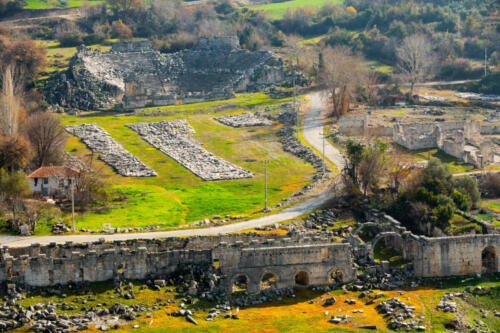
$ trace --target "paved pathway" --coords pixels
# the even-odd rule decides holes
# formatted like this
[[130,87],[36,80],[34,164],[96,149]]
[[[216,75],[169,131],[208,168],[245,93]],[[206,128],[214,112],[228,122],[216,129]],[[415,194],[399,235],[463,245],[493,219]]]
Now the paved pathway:
[[[332,194],[328,189],[315,197],[311,198],[296,205],[285,209],[278,213],[251,220],[231,224],[222,226],[197,229],[183,229],[171,231],[167,231],[144,233],[115,234],[109,235],[98,234],[96,235],[74,235],[52,236],[31,236],[27,237],[19,236],[6,236],[0,237],[0,245],[17,246],[27,246],[33,243],[47,244],[51,242],[64,243],[68,241],[79,242],[86,242],[97,241],[100,237],[108,241],[118,240],[141,239],[190,236],[200,236],[235,232],[276,223],[292,219],[312,211],[322,206],[325,202],[331,198]],[[323,108],[322,98],[320,93],[315,93],[309,96],[311,100],[310,109],[304,120],[303,131],[303,135],[310,145],[322,153],[322,140],[321,136],[323,132],[322,118]],[[343,159],[340,152],[325,140],[325,156],[340,169],[343,167]]]
[[[317,92],[309,95],[310,101],[310,108],[303,125],[303,136],[305,140],[322,154],[323,152],[323,137],[324,135],[322,122],[323,120],[324,100],[321,92]],[[324,141],[325,145],[324,149],[325,157],[337,166],[338,170],[342,170],[344,166],[344,159],[340,151],[328,142],[325,137]]]

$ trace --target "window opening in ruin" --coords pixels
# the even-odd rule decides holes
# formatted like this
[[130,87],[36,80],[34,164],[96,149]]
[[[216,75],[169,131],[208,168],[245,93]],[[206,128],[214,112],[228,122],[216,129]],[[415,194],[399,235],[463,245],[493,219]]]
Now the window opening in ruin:
[[249,281],[248,277],[245,275],[238,275],[234,280],[233,284],[232,289],[233,292],[244,291],[248,289]]
[[295,284],[298,286],[308,286],[309,284],[309,275],[308,273],[304,271],[299,271],[295,276]]
[[497,258],[495,248],[490,246],[491,247],[486,247],[482,252],[482,273],[493,273],[497,272],[498,268],[497,267]]
[[260,283],[260,288],[261,290],[268,289],[277,288],[277,284],[278,280],[277,276],[273,273],[267,272],[269,273],[265,273]]
[[343,283],[344,281],[344,273],[343,271],[338,269],[333,271],[329,274],[329,282],[331,283],[335,282],[336,283]]
[[220,263],[219,259],[214,259],[212,263],[212,265],[214,268],[218,268],[220,267]]

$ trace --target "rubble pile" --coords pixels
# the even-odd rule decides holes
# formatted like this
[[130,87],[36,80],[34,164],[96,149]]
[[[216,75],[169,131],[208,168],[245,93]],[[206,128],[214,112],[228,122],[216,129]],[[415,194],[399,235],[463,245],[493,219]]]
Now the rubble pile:
[[253,113],[249,112],[245,113],[230,115],[219,117],[214,118],[221,123],[228,126],[238,128],[242,127],[261,126],[269,126],[273,125],[273,122],[267,119],[260,117]]
[[102,128],[95,124],[79,124],[81,125],[70,126],[66,126],[66,130],[70,133],[78,137],[94,152],[99,154],[99,158],[116,170],[116,172],[123,176],[130,177],[142,177],[157,176],[156,172],[152,169],[148,167],[136,157],[126,150],[119,144]]
[[173,159],[204,180],[208,181],[237,179],[253,177],[253,173],[237,166],[214,155],[203,148],[189,135],[194,133],[194,129],[184,120],[174,120],[151,123],[137,123],[126,125],[138,133],[146,141]]
[[408,320],[416,317],[414,312],[416,307],[407,305],[403,302],[396,298],[392,298],[389,300],[380,302],[376,307],[378,312],[386,315],[392,319],[389,323],[389,328],[396,330],[408,330],[425,331],[426,327],[420,323],[422,322],[418,319],[412,320]]
[[441,299],[439,304],[437,305],[437,309],[441,311],[446,312],[456,313],[457,311],[457,303],[453,301],[453,297],[462,297],[464,293],[446,293]]

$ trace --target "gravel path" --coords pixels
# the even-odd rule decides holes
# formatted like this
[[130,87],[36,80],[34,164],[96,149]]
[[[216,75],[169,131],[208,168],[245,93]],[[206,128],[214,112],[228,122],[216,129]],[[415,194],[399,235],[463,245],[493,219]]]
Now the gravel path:
[[[295,218],[312,211],[322,206],[327,200],[331,198],[331,194],[327,189],[319,195],[309,199],[275,214],[255,219],[222,226],[199,229],[190,229],[145,233],[118,234],[108,235],[75,235],[53,236],[31,236],[27,237],[17,236],[6,236],[0,237],[0,245],[17,246],[27,246],[33,243],[47,244],[51,242],[64,243],[68,241],[79,242],[91,242],[103,238],[107,241],[137,239],[146,239],[172,237],[193,236],[198,236],[229,233],[277,223]],[[318,92],[309,96],[311,100],[310,109],[304,120],[303,133],[305,139],[316,149],[321,152],[322,150],[322,142],[321,135],[323,131],[322,118],[323,105],[321,96]],[[340,152],[326,141],[325,144],[325,155],[330,160],[340,169],[343,167],[343,159]]]

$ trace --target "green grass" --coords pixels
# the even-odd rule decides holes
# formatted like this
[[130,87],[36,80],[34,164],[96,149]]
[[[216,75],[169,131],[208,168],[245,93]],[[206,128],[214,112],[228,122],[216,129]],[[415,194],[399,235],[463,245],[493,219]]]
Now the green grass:
[[100,0],[91,0],[87,1],[83,0],[71,0],[67,1],[55,0],[27,0],[27,5],[23,8],[30,9],[45,9],[62,8],[66,8],[81,7],[87,4],[92,6],[93,5],[98,5],[104,2]]
[[470,221],[465,218],[464,217],[457,214],[454,214],[454,215],[450,221],[450,226],[448,226],[445,230],[446,233],[452,235],[456,235],[464,233],[467,233],[473,230],[476,230],[477,234],[482,232],[482,227],[476,223]]
[[[117,205],[113,205],[108,209],[97,212],[90,212],[76,216],[76,228],[86,228],[96,230],[103,228],[104,223],[111,223],[111,227],[119,226],[128,228],[133,227],[142,227],[154,225],[165,227],[171,227],[176,226],[183,220],[185,209],[179,201],[170,193],[161,187],[134,185],[124,185],[120,186],[114,186],[113,190],[118,191],[128,199]],[[115,221],[116,226],[110,221]]]
[[[70,315],[80,313],[91,308],[108,308],[117,302],[130,306],[142,303],[147,310],[139,313],[135,321],[123,323],[115,332],[207,332],[366,332],[357,327],[370,324],[377,326],[377,332],[394,332],[387,328],[388,318],[376,311],[377,304],[393,297],[400,299],[406,304],[415,306],[415,312],[418,317],[422,316],[428,332],[445,332],[445,324],[456,319],[456,315],[436,310],[437,305],[445,292],[463,292],[466,287],[480,286],[490,288],[488,293],[481,295],[466,293],[464,298],[455,298],[459,308],[461,316],[475,327],[474,319],[479,319],[486,323],[490,330],[498,331],[500,327],[500,318],[494,316],[494,310],[498,310],[500,303],[500,274],[483,276],[479,279],[475,277],[452,277],[440,279],[423,279],[421,286],[416,289],[404,290],[404,295],[397,291],[384,291],[385,296],[377,300],[372,305],[365,305],[367,298],[361,296],[360,292],[345,292],[341,290],[325,293],[305,289],[295,290],[296,298],[284,297],[282,301],[267,302],[260,305],[241,308],[238,313],[240,320],[225,319],[220,317],[211,322],[204,320],[209,310],[215,304],[194,298],[195,303],[186,307],[193,312],[194,319],[200,324],[196,326],[189,323],[183,318],[169,315],[178,309],[183,297],[171,286],[163,287],[158,291],[141,288],[143,281],[134,281],[133,291],[137,299],[125,299],[116,292],[112,282],[91,283],[88,287],[75,289],[58,289],[58,295],[47,295],[47,288],[38,288],[22,294],[25,298],[16,302],[25,307],[39,303],[56,303],[56,313]],[[333,326],[328,321],[332,315],[344,315],[353,315],[349,322]],[[324,299],[332,296],[338,300],[335,305],[323,307]],[[156,310],[147,309],[158,303],[170,300],[172,304],[161,306]],[[350,297],[357,301],[357,305],[347,305],[344,301]],[[482,318],[479,308],[490,311],[486,318]],[[74,306],[75,310],[62,310],[62,304]],[[352,312],[362,308],[365,313],[361,316]],[[28,332],[29,327],[23,327],[13,332]],[[124,281],[123,293],[127,292],[128,281]],[[154,315],[150,319],[145,316],[149,311]],[[138,324],[140,329],[132,329],[133,324]],[[97,331],[91,327],[92,332]]]
[[[96,123],[104,128],[114,139],[158,173],[158,177],[133,178],[119,176],[110,167],[99,161],[97,165],[102,171],[105,182],[110,186],[126,186],[128,191],[140,192],[149,187],[160,189],[165,193],[151,191],[144,200],[149,206],[142,208],[142,202],[137,198],[127,202],[127,206],[109,212],[88,214],[81,222],[77,221],[78,227],[87,227],[95,222],[101,228],[103,223],[110,223],[115,227],[121,227],[125,225],[150,225],[156,223],[167,226],[173,226],[188,222],[196,221],[216,215],[253,215],[263,208],[264,170],[263,159],[269,160],[268,171],[268,202],[271,207],[312,181],[313,167],[296,157],[283,151],[276,134],[280,125],[238,129],[225,126],[214,120],[212,115],[196,113],[209,108],[210,104],[182,106],[193,111],[178,112],[170,116],[109,116],[104,112],[77,116],[61,115],[63,123],[69,125],[84,123]],[[138,122],[152,122],[186,117],[196,131],[195,137],[210,152],[253,172],[255,177],[248,179],[208,182],[200,179],[185,168],[142,140],[135,132],[123,125]],[[91,153],[79,139],[73,137],[68,141],[67,150],[83,156]],[[240,111],[219,111],[217,115],[241,112]],[[253,99],[248,94],[241,98],[244,102]],[[256,94],[256,100],[264,100],[263,96]],[[177,106],[163,109],[176,110]],[[144,213],[151,209],[154,213]]]
[[403,259],[402,255],[391,246],[386,246],[383,241],[380,241],[375,244],[374,251],[374,259],[379,262],[384,261],[388,261],[391,267],[399,267],[403,266],[408,262]]
[[418,150],[409,152],[414,155],[416,161],[428,160],[434,158],[439,159],[442,163],[446,164],[449,169],[453,174],[460,173],[475,171],[477,169],[472,165],[461,162],[456,158],[438,149],[426,149],[422,150]]
[[344,2],[341,0],[292,0],[288,1],[273,3],[252,7],[252,9],[264,11],[271,19],[281,19],[286,13],[289,9],[291,10],[296,8],[305,7],[309,7],[318,8],[322,7],[325,3],[329,2],[337,4],[341,4]]

